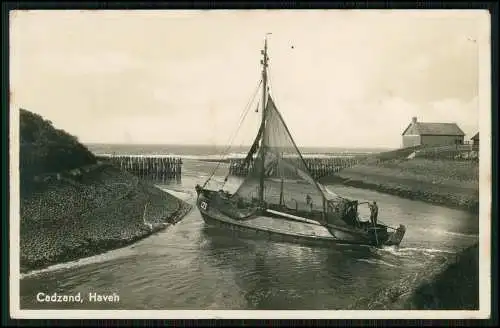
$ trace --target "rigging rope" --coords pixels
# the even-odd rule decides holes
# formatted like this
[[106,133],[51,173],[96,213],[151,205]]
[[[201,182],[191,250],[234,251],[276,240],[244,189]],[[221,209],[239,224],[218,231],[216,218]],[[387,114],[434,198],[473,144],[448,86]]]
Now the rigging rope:
[[239,124],[231,137],[227,147],[226,148],[216,166],[208,178],[203,185],[203,189],[207,184],[212,178],[219,167],[224,157],[231,148],[235,138],[240,128],[248,113],[255,98],[262,83],[262,79],[261,79],[258,84],[244,110],[240,116]]
[[[223,188],[224,187],[231,172],[229,169],[228,171],[224,178],[221,188]],[[242,145],[243,147],[244,140],[242,140],[238,146],[238,149],[241,149]],[[256,111],[254,112],[258,112],[258,108],[259,108],[260,101],[258,101],[256,107]],[[251,107],[249,107],[246,112],[247,113],[243,119],[244,121],[244,119],[248,113]],[[255,99],[255,96],[252,98]],[[253,102],[250,103],[250,104],[251,105]],[[259,85],[260,87],[260,82]]]
[[[271,75],[272,77],[272,72],[270,66],[268,69],[268,83],[269,89],[273,91],[274,94],[274,90]],[[327,198],[326,197],[324,194],[324,192],[328,192],[328,191],[324,185],[323,185],[318,181],[316,181],[317,184],[325,189],[324,191],[320,189],[321,193],[323,193],[323,197]],[[335,196],[341,199],[346,200],[347,200],[346,198],[339,195],[335,194]],[[273,100],[276,104],[277,107],[279,105],[274,96]],[[306,163],[304,159],[303,158],[304,164],[308,169],[309,170]]]

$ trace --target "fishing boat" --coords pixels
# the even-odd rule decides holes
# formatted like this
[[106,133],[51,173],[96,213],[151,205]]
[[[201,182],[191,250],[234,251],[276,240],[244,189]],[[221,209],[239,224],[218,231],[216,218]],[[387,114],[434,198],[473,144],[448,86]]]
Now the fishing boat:
[[[201,185],[196,185],[197,198],[196,203],[203,219],[208,226],[215,226],[232,233],[249,235],[277,241],[312,245],[355,244],[379,247],[400,244],[405,234],[406,228],[403,224],[396,228],[371,220],[362,220],[357,209],[364,202],[348,199],[336,194],[313,178],[288,128],[271,95],[268,86],[268,42],[266,34],[264,48],[261,52],[262,78],[258,85],[262,87],[261,114],[260,127],[243,163],[248,169],[248,173],[236,190],[231,193],[221,188],[208,188],[207,184],[213,174]],[[282,229],[278,226],[263,226],[255,223],[263,218],[270,220],[283,220],[302,225],[312,225],[321,227],[326,234],[307,233]]]

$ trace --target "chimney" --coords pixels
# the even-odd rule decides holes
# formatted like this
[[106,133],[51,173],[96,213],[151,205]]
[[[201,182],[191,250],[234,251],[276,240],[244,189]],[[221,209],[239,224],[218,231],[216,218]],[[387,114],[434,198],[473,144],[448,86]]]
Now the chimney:
[[413,124],[417,123],[417,117],[412,117],[412,122]]

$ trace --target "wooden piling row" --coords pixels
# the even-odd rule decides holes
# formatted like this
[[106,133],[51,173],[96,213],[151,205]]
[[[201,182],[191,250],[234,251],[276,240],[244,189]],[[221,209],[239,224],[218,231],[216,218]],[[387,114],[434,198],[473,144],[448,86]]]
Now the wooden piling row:
[[141,178],[146,178],[156,180],[181,179],[182,173],[182,160],[180,157],[138,156],[117,155],[115,156],[100,156],[99,159],[107,161],[123,170],[133,174]]
[[[331,158],[305,158],[304,160],[314,179],[316,179],[336,173],[345,168],[358,164],[358,159],[351,157],[333,157]],[[247,167],[243,166],[244,159],[230,159],[229,166],[229,174],[235,176],[246,176],[252,168],[252,163]],[[270,169],[271,176],[277,176],[277,170]]]

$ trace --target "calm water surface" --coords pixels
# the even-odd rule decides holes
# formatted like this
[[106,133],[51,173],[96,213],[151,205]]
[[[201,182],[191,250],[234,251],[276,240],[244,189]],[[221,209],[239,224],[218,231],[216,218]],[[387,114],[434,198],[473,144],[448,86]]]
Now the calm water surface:
[[[21,308],[128,309],[344,309],[358,299],[387,286],[408,274],[425,270],[439,258],[458,251],[476,242],[478,238],[478,222],[476,217],[464,212],[365,190],[338,186],[330,186],[336,193],[361,200],[376,200],[379,205],[379,219],[385,223],[395,225],[402,223],[407,226],[407,233],[399,248],[390,247],[379,250],[360,246],[340,246],[330,249],[307,247],[289,244],[234,238],[219,230],[206,227],[196,207],[178,224],[128,247],[78,261],[27,274],[21,281]],[[182,183],[160,186],[194,205],[194,185],[204,181],[212,164],[194,161],[184,164]],[[81,304],[49,305],[36,302],[37,292],[70,294],[96,292],[102,294],[115,292],[120,298],[119,303],[100,304],[85,302]]]

